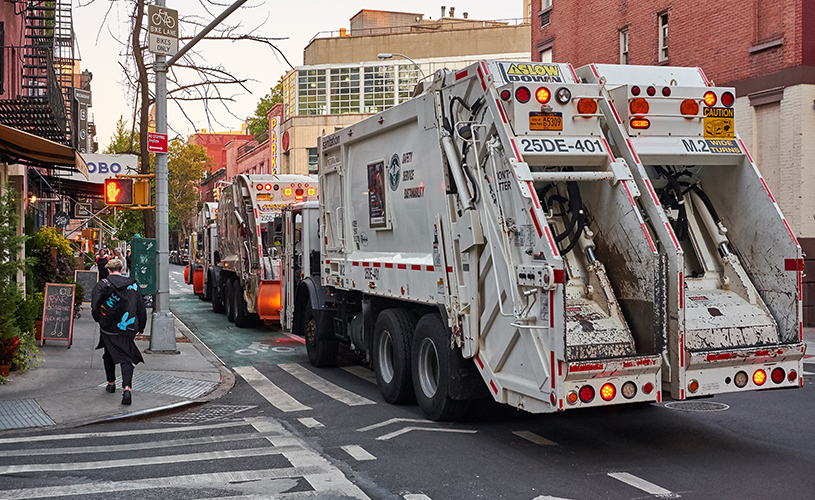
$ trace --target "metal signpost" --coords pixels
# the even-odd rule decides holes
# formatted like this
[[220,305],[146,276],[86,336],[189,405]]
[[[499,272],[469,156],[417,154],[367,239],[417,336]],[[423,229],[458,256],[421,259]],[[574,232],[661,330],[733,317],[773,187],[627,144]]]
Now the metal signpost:
[[[174,318],[169,308],[169,234],[168,199],[168,157],[166,152],[155,152],[156,158],[156,227],[158,288],[152,318],[149,352],[166,353],[176,353]],[[237,0],[198,34],[178,52],[172,53],[172,44],[158,39],[175,36],[177,49],[178,25],[177,12],[165,8],[165,0],[156,0],[156,4],[148,12],[151,40],[150,51],[156,54],[154,66],[156,74],[156,133],[167,135],[167,97],[166,76],[167,70],[198,42],[206,36],[211,30],[247,1]],[[155,23],[159,28],[155,34],[152,27]],[[157,38],[155,48],[152,44],[154,34]],[[171,55],[170,60],[165,60],[165,55]]]

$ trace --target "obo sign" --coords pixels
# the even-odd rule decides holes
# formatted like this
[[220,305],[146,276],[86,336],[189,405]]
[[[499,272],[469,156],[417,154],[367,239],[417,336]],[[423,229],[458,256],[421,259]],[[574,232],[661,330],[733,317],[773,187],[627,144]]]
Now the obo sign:
[[118,174],[133,174],[138,173],[138,158],[134,155],[83,154],[82,157],[88,165],[89,178],[87,181],[82,175],[77,173],[71,176],[80,180],[95,183],[103,184],[106,178],[112,177]]

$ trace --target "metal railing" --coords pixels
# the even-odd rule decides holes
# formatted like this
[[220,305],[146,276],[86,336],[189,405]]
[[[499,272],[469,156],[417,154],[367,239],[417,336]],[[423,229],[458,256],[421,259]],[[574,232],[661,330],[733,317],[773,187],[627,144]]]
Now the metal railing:
[[485,21],[460,18],[446,18],[443,20],[431,21],[427,20],[409,25],[385,27],[354,29],[344,29],[317,32],[309,41],[307,45],[319,38],[357,37],[393,34],[422,33],[442,31],[447,31],[515,26],[530,23],[522,18],[511,18]]

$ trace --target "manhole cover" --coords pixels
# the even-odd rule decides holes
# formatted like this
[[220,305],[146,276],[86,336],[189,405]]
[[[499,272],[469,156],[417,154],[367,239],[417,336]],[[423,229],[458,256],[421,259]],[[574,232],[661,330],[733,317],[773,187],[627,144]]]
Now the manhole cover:
[[164,423],[181,424],[190,424],[203,422],[228,417],[250,409],[256,408],[256,406],[217,405],[208,405],[203,407],[182,412],[175,415],[168,419],[163,420]]
[[729,405],[721,403],[697,401],[682,401],[678,402],[669,402],[664,405],[666,407],[673,410],[696,412],[705,412],[724,411],[729,409]]

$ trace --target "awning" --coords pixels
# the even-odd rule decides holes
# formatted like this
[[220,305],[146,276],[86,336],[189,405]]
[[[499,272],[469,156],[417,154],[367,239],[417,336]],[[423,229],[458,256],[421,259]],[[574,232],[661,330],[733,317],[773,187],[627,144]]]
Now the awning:
[[5,125],[0,124],[0,160],[7,162],[16,162],[22,160],[45,168],[55,165],[73,167],[89,179],[87,164],[74,149]]

